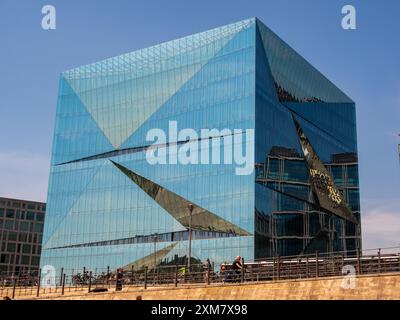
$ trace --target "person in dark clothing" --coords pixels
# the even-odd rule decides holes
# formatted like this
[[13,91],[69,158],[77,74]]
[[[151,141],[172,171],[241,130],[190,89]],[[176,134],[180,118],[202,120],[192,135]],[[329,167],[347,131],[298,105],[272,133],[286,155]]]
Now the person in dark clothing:
[[116,280],[116,291],[121,291],[123,286],[123,271],[120,267],[117,271]]
[[240,278],[242,268],[243,268],[240,255],[239,257],[238,255],[233,262],[231,268],[233,275],[233,279],[237,281],[240,281],[241,276]]
[[211,263],[209,259],[208,257],[204,265],[204,269],[205,281],[208,283],[210,281],[209,276],[210,278],[211,268]]

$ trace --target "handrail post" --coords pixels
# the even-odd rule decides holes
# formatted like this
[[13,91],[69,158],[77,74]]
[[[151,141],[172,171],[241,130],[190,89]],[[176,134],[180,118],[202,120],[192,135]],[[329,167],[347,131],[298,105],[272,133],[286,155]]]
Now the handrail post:
[[281,267],[280,262],[280,256],[278,256],[277,259],[277,280],[280,280],[280,270],[281,272],[280,267]]
[[400,254],[399,252],[398,259],[398,263],[399,265],[398,266],[400,272]]
[[147,278],[148,268],[146,265],[145,269],[145,273],[144,284],[144,289],[147,289]]
[[357,258],[357,273],[360,274],[361,274],[361,265],[360,252],[358,248],[357,248],[356,252]]
[[133,286],[134,282],[134,265],[132,265],[131,268],[131,283]]
[[273,256],[272,265],[272,279],[275,280],[276,280],[276,273],[275,275],[276,271],[275,273],[276,265],[275,267],[276,262],[276,258],[277,257]]
[[107,266],[106,282],[107,285],[109,285],[110,270],[110,266]]
[[89,274],[88,290],[88,294],[89,293],[91,292],[92,278],[92,271],[90,271]]
[[319,255],[317,250],[315,255],[316,263],[316,277],[319,277]]
[[306,260],[306,278],[309,278],[309,258],[307,255]]
[[381,271],[381,248],[379,248],[378,253],[378,272],[380,275]]
[[37,286],[37,292],[36,296],[39,297],[41,282],[41,269],[39,269],[38,278],[37,283],[38,281]]
[[241,283],[244,283],[244,258],[242,258],[242,262],[241,275]]
[[341,270],[343,270],[344,266],[344,255],[342,252],[341,257]]
[[16,285],[16,278],[14,273],[13,275],[13,284],[12,299],[16,298],[15,297]]
[[60,276],[60,286],[62,286],[63,275],[64,269],[62,266]]
[[178,264],[176,264],[175,269],[175,287],[177,287],[178,283]]
[[65,274],[63,274],[62,279],[62,290],[61,295],[64,295],[65,285]]

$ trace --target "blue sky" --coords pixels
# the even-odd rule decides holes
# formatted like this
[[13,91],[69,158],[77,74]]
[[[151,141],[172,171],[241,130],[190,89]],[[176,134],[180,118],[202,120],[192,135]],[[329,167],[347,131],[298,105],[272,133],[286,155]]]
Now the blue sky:
[[[64,70],[81,65],[254,16],[259,18],[353,99],[357,104],[357,111],[364,247],[375,247],[400,246],[400,165],[397,153],[397,145],[400,141],[400,58],[400,2],[396,0],[332,0],[328,1],[314,0],[265,0],[259,1],[245,0],[171,0],[167,1],[89,0],[48,0],[44,1],[0,0],[0,195],[45,201],[52,140],[59,73]],[[57,30],[45,31],[41,28],[41,7],[47,4],[55,5],[57,12]],[[341,26],[341,8],[348,3],[354,5],[357,11],[357,30],[343,30]]]

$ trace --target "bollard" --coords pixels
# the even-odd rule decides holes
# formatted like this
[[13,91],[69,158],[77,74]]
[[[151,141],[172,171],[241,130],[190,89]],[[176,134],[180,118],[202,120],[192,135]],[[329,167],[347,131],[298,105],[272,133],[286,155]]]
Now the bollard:
[[131,268],[131,283],[133,286],[134,282],[134,265],[132,265]]
[[145,269],[144,282],[144,289],[147,289],[147,280],[148,268],[146,265]]
[[62,290],[61,295],[64,295],[65,285],[65,274],[63,274],[62,279]]
[[39,271],[37,283],[37,292],[36,296],[39,297],[41,282],[41,269],[39,269]]
[[92,271],[90,271],[89,274],[88,290],[88,294],[89,293],[91,292],[92,278]]
[[210,273],[211,275],[210,270],[211,267],[209,263],[207,266],[207,285],[210,285]]
[[178,283],[178,264],[176,264],[175,273],[175,287],[177,287]]

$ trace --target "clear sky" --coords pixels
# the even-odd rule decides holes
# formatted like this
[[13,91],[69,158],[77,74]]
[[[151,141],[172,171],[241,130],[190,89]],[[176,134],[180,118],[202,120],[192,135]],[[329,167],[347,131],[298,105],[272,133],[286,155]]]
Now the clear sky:
[[[97,0],[0,0],[0,196],[6,196],[45,201],[55,114],[58,80],[61,71],[92,62],[254,16],[259,18],[353,99],[357,104],[357,112],[364,248],[400,246],[400,165],[397,153],[400,129],[400,0],[328,0],[195,0]],[[41,27],[41,8],[47,4],[54,5],[57,11],[57,30],[44,31]],[[341,8],[348,3],[354,5],[357,11],[357,30],[343,30],[341,26]]]

